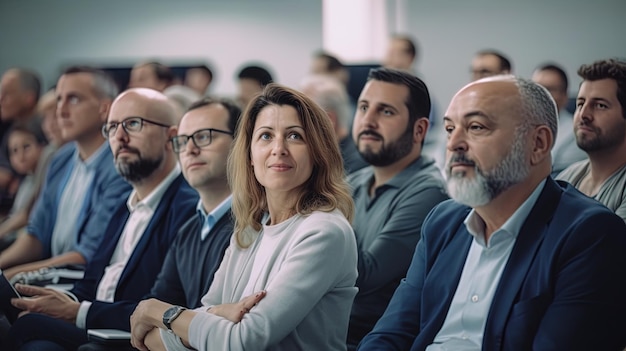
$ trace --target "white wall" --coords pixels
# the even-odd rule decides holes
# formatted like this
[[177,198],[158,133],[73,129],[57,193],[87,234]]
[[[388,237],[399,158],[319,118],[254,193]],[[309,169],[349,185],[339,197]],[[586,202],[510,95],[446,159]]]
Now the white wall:
[[440,114],[444,113],[449,101],[457,90],[470,80],[470,63],[474,53],[480,49],[493,48],[500,50],[512,59],[515,74],[529,77],[537,64],[547,61],[553,61],[562,65],[567,71],[570,81],[570,93],[575,96],[580,80],[576,73],[579,66],[600,59],[612,57],[626,58],[626,0],[518,0],[404,0],[407,5],[408,31],[419,40],[423,55],[417,66],[438,103]]
[[61,68],[69,64],[84,63],[131,66],[141,59],[157,59],[166,64],[185,63],[195,59],[210,60],[216,72],[216,83],[212,92],[231,96],[235,91],[235,76],[241,66],[252,60],[264,63],[271,69],[276,81],[290,85],[296,85],[308,69],[311,53],[322,47],[321,2],[304,0],[173,0],[117,0],[95,1],[69,0],[38,0],[16,1],[0,0],[0,72],[14,66],[37,68],[44,78],[46,87],[53,85]]
[[[53,84],[62,65],[89,62],[110,65],[130,65],[139,60],[149,58],[161,59],[165,64],[196,59],[210,59],[217,71],[217,80],[213,92],[230,95],[235,92],[234,75],[240,66],[250,60],[260,60],[272,67],[276,80],[287,85],[296,85],[308,69],[311,52],[322,47],[322,0],[117,0],[95,1],[71,0],[0,0],[0,72],[14,66],[34,67],[43,74],[46,86]],[[574,72],[580,64],[612,56],[626,57],[626,0],[386,0],[389,8],[389,31],[404,29],[418,38],[423,56],[416,67],[424,77],[443,114],[451,97],[469,78],[469,63],[474,52],[487,47],[500,49],[511,57],[517,74],[528,76],[536,64],[548,60],[553,60],[565,66],[573,82],[570,92],[575,93],[579,80]],[[351,26],[351,12],[345,14],[346,26]],[[401,11],[393,11],[394,5],[401,5]]]

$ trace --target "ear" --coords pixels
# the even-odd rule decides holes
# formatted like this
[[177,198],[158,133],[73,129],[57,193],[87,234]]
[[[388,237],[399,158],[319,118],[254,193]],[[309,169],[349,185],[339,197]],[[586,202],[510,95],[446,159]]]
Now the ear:
[[176,126],[172,126],[168,128],[167,133],[166,149],[173,152],[173,149],[172,144],[170,141],[173,137],[177,136],[178,127]]
[[106,123],[108,118],[108,114],[109,114],[112,102],[112,100],[110,99],[104,99],[100,101],[99,111],[100,117],[102,123]]
[[547,159],[551,162],[550,155],[551,157],[551,149],[554,141],[554,137],[549,127],[545,125],[539,125],[531,132],[532,136],[532,142],[533,148],[531,154],[530,161],[532,166],[539,164],[543,162]]
[[415,121],[413,128],[413,139],[414,143],[422,145],[421,144],[423,140],[424,140],[429,127],[429,122],[428,118],[424,117],[421,117]]

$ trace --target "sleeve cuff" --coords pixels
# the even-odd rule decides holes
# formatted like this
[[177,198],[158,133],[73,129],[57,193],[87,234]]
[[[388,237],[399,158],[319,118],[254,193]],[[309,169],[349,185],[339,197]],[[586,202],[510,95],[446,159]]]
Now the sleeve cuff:
[[92,303],[89,301],[83,301],[80,306],[76,317],[76,326],[81,329],[86,329],[86,321],[89,309],[90,308]]

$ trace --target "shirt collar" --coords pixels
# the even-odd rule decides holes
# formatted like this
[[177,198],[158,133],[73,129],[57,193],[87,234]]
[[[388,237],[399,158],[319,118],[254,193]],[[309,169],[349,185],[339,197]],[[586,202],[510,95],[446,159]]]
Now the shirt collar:
[[[508,233],[515,238],[517,237],[532,208],[533,208],[545,185],[546,179],[539,183],[531,194],[522,204],[505,222],[497,231],[503,231]],[[464,223],[468,231],[477,241],[483,245],[487,245],[484,241],[485,222],[473,208],[465,219]]]
[[141,200],[138,199],[137,191],[134,188],[127,201],[127,205],[128,211],[132,213],[138,206],[142,205],[147,206],[150,210],[154,212],[159,204],[164,194],[171,184],[181,173],[180,167],[177,163],[176,165],[164,179],[160,182],[156,188],[152,190],[148,196]]
[[232,201],[232,195],[230,195],[218,205],[209,213],[207,214],[202,204],[202,199],[199,200],[196,208],[198,214],[202,220],[203,224],[201,232],[201,237],[203,241],[208,234],[210,230],[210,228],[205,229],[205,227],[214,225],[220,219],[224,216],[231,207]]
[[105,141],[92,155],[85,160],[81,160],[79,153],[78,148],[75,148],[74,155],[74,159],[77,165],[78,164],[84,165],[86,169],[92,170],[99,166],[106,156],[111,152],[108,141]]
[[[414,161],[384,184],[382,186],[386,187],[390,187],[399,188],[406,184],[408,180],[412,177],[422,169],[431,164],[435,161],[428,156],[422,155]],[[371,176],[363,178],[361,184],[358,185],[364,188],[368,191],[374,179],[373,167],[369,167],[370,175]]]

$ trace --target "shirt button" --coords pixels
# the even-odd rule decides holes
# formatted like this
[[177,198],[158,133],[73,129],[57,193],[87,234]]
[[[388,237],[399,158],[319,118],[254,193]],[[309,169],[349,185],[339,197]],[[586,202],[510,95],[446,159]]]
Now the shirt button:
[[478,295],[474,295],[471,297],[471,301],[475,303],[478,302],[479,298],[478,299]]

